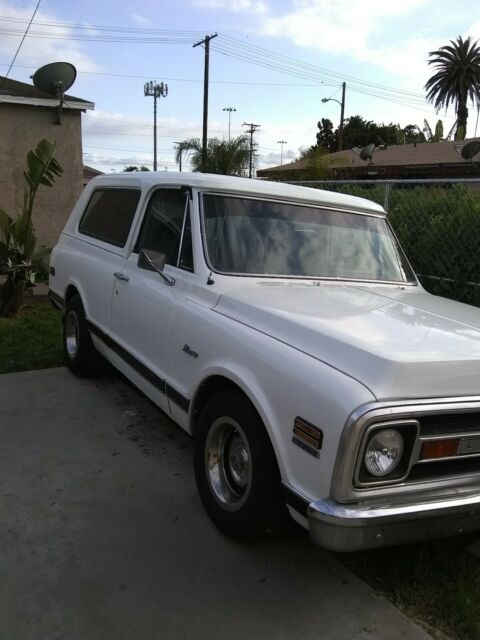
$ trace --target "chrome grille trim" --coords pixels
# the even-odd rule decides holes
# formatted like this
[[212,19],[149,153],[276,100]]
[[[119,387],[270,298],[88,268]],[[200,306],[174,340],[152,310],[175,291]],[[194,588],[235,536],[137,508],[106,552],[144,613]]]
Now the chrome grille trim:
[[[480,486],[480,471],[459,476],[421,479],[414,482],[405,481],[385,486],[378,485],[360,488],[354,486],[355,470],[362,440],[367,427],[380,422],[392,422],[406,420],[418,420],[421,424],[421,418],[425,416],[480,413],[480,396],[422,399],[385,402],[374,402],[363,405],[354,410],[347,420],[341,437],[331,485],[331,496],[340,502],[351,502],[368,499],[372,500],[384,498],[389,495],[421,493],[429,495],[437,493],[454,492],[455,488]],[[412,459],[418,461],[420,442],[419,438],[414,448]],[[467,436],[474,436],[476,432],[467,431]],[[460,456],[463,459],[471,456]]]

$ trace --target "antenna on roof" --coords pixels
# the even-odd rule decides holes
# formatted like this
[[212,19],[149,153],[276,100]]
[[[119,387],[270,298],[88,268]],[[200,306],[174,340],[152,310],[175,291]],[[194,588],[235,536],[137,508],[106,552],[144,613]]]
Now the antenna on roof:
[[55,124],[61,124],[61,115],[65,92],[72,86],[75,81],[77,73],[73,64],[66,62],[55,62],[43,66],[37,70],[31,78],[35,87],[47,95],[55,97],[59,99]]
[[464,145],[458,144],[453,145],[455,149],[465,160],[469,161],[473,161],[473,159],[480,151],[480,140],[474,140]]

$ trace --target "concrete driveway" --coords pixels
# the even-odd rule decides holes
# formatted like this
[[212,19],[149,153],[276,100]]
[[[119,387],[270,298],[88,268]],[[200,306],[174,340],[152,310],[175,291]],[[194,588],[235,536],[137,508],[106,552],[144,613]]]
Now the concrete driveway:
[[330,554],[314,546],[302,530],[282,539],[240,543],[223,537],[208,520],[197,497],[192,470],[192,448],[190,439],[123,380],[115,377],[93,382],[76,379],[63,368],[0,376],[0,640],[45,640],[270,639],[395,639],[424,640],[430,637],[353,575]]

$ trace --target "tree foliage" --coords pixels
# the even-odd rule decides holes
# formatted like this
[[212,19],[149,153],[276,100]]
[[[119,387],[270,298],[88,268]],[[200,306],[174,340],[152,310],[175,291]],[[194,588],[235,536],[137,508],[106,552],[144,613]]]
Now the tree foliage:
[[[410,142],[425,142],[426,138],[417,125],[409,124],[403,130],[398,123],[381,124],[367,120],[358,114],[344,120],[343,138],[342,145],[343,149],[350,149],[354,147],[363,147],[371,143],[378,145],[387,145],[402,144]],[[323,119],[317,123],[318,131],[316,135],[317,147],[322,147],[331,153],[338,150],[339,126],[334,130],[332,122],[328,119]]]
[[33,264],[36,246],[36,237],[32,218],[35,199],[39,186],[53,187],[55,179],[63,173],[63,169],[54,156],[55,144],[43,139],[37,146],[35,150],[30,150],[27,155],[27,166],[24,176],[26,184],[22,211],[14,218],[4,210],[0,210],[0,275],[5,276],[5,280],[0,290],[0,316],[12,316],[16,314],[23,300],[25,289],[34,286],[35,280],[35,274]]
[[[247,136],[240,136],[227,140],[221,140],[217,138],[209,138],[207,144],[207,156],[205,172],[214,174],[231,175],[245,175],[249,163],[250,151],[249,140]],[[192,138],[182,141],[177,145],[176,156],[177,163],[182,154],[188,156],[194,172],[202,170],[202,144],[199,138]]]
[[338,143],[337,141],[338,137],[338,133],[334,130],[332,121],[326,118],[322,118],[317,124],[318,130],[317,134],[316,134],[317,146],[325,149],[331,152],[336,151]]
[[404,139],[402,143],[423,143],[427,141],[425,135],[418,125],[410,124],[403,128]]
[[446,109],[451,105],[455,106],[457,121],[457,127],[455,139],[464,139],[468,120],[468,100],[480,107],[480,46],[478,41],[474,42],[469,37],[464,40],[460,35],[455,41],[451,40],[449,44],[429,53],[428,65],[433,65],[435,72],[433,76],[429,78],[425,86],[427,100],[433,104],[438,112],[442,108]]
[[150,170],[149,168],[144,165],[139,166],[133,165],[129,165],[131,166],[126,166],[123,170],[123,172],[149,172]]

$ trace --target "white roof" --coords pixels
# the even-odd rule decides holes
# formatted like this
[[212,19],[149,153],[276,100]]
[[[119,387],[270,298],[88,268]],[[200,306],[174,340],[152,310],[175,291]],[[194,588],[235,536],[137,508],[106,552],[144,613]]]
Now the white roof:
[[226,192],[257,196],[263,196],[298,201],[304,201],[338,208],[362,210],[378,214],[385,214],[384,209],[378,204],[366,199],[313,188],[270,181],[192,172],[163,172],[127,172],[105,175],[94,178],[88,184],[93,187],[106,186],[136,186],[140,188],[150,188],[154,186],[181,185],[205,190]]

